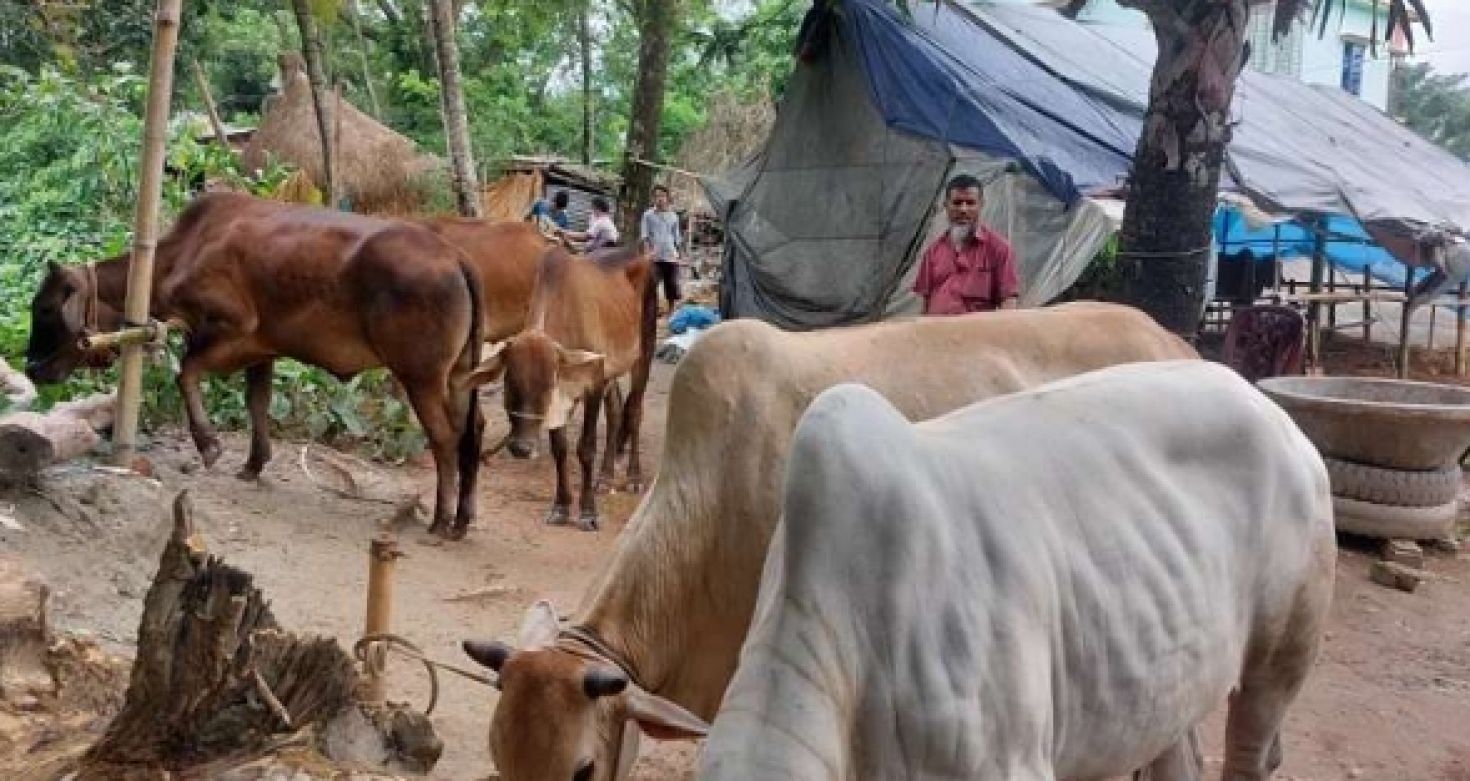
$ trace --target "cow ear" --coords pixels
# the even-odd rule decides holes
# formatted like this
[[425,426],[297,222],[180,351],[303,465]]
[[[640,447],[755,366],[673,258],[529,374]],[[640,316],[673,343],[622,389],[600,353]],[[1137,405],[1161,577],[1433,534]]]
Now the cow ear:
[[664,698],[651,694],[637,686],[630,686],[624,698],[624,707],[627,718],[636,722],[641,730],[650,737],[661,740],[688,740],[707,736],[709,724],[682,707]]
[[59,273],[62,267],[53,260],[48,260],[47,265],[48,275],[53,275]]
[[500,376],[504,369],[504,357],[503,352],[507,343],[506,341],[494,343],[482,357],[480,363],[462,380],[461,385],[466,388],[475,387],[494,381]]
[[537,601],[527,611],[520,627],[519,647],[524,650],[531,650],[547,646],[554,642],[560,632],[558,617],[550,601],[543,599]]
[[[564,386],[577,389],[585,388],[602,377],[604,356],[599,353],[583,350],[568,350],[558,345],[559,363],[559,376]],[[568,393],[572,397],[580,396],[580,393]]]

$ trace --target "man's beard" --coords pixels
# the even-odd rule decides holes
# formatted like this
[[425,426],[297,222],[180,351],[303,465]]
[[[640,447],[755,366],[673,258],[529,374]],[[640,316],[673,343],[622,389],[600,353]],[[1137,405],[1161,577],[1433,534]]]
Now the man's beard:
[[973,223],[958,223],[951,225],[948,232],[951,243],[957,248],[962,246],[969,241],[975,234],[975,227]]

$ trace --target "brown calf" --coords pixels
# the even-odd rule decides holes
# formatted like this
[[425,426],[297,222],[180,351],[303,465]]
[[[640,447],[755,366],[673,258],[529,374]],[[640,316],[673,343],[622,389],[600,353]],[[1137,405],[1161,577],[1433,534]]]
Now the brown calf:
[[610,420],[600,482],[612,484],[615,457],[624,440],[631,444],[627,472],[630,492],[642,491],[639,443],[643,399],[652,359],[657,310],[650,255],[629,249],[600,252],[590,257],[573,256],[559,246],[546,251],[532,296],[528,329],[493,346],[469,380],[477,384],[505,375],[504,403],[511,425],[509,449],[513,456],[527,459],[533,452],[536,435],[547,429],[557,473],[556,495],[546,522],[559,525],[568,521],[571,498],[566,469],[567,445],[565,427],[576,402],[584,403],[584,418],[577,454],[582,473],[579,527],[589,531],[598,528],[592,473],[599,410],[609,386],[627,373],[632,383],[615,432]]

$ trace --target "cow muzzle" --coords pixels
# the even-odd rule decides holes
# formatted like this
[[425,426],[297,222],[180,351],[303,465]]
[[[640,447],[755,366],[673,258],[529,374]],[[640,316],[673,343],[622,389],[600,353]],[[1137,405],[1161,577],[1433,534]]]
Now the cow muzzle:
[[508,443],[507,447],[512,456],[518,459],[528,459],[535,455],[535,446],[530,440],[521,438],[512,438]]

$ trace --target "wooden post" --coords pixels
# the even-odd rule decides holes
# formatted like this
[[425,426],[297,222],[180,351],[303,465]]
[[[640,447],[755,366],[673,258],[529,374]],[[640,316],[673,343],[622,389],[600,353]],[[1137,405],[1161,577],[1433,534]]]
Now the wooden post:
[[[1321,292],[1322,281],[1326,263],[1325,256],[1325,238],[1324,231],[1325,221],[1313,220],[1314,247],[1312,261],[1309,292],[1315,294]],[[1320,373],[1321,369],[1320,341],[1321,317],[1321,303],[1314,298],[1308,306],[1309,339],[1308,344],[1308,365],[1312,373]]]
[[1401,326],[1397,378],[1406,379],[1409,372],[1411,312],[1410,300],[1413,286],[1413,272],[1415,267],[1406,267],[1406,273],[1404,287],[1404,299],[1401,309]]
[[[391,632],[391,618],[395,561],[400,556],[395,539],[387,535],[379,535],[370,542],[370,561],[365,631],[365,636]],[[366,652],[364,702],[371,705],[384,705],[386,701],[386,680],[385,675],[386,645],[374,644]]]
[[1365,344],[1371,343],[1372,333],[1372,289],[1371,266],[1365,266],[1363,288],[1364,296],[1363,303],[1363,337]]
[[[167,126],[173,82],[173,71],[183,0],[159,0],[155,18],[154,44],[150,65],[150,83],[145,117],[143,147],[139,178],[140,182],[134,225],[134,238],[125,305],[125,324],[140,325],[147,321],[150,312],[153,263],[157,237]],[[125,344],[122,348],[113,457],[114,464],[128,466],[136,454],[138,415],[142,391],[143,344]]]
[[1462,281],[1459,287],[1456,310],[1456,327],[1455,370],[1457,376],[1465,376],[1466,370],[1466,336],[1467,294],[1470,294],[1470,281]]
[[1431,351],[1434,349],[1437,312],[1438,307],[1435,302],[1431,301],[1429,305],[1429,329],[1427,339],[1427,349]]

